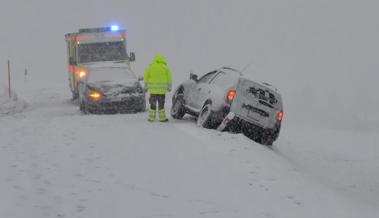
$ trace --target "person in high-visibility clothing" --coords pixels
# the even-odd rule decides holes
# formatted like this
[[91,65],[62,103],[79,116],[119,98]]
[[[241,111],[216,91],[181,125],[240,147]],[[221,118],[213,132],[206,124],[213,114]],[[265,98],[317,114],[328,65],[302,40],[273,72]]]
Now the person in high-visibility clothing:
[[167,122],[167,120],[164,106],[165,102],[165,94],[171,91],[172,87],[172,75],[171,71],[168,66],[166,59],[163,55],[157,55],[153,58],[153,62],[149,65],[145,71],[144,75],[144,79],[145,89],[149,92],[150,96],[149,101],[150,105],[149,114],[149,121],[154,122],[156,117],[157,107],[158,102],[158,114],[159,114],[158,118],[160,122]]

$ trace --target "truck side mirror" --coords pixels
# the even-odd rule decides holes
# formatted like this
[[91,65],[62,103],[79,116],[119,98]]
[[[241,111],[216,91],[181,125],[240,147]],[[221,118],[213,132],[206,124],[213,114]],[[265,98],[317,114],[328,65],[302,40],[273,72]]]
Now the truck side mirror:
[[136,60],[135,53],[133,52],[131,52],[129,56],[129,60],[130,62],[134,62]]
[[197,83],[198,79],[198,76],[196,74],[192,73],[190,73],[190,79],[196,81]]

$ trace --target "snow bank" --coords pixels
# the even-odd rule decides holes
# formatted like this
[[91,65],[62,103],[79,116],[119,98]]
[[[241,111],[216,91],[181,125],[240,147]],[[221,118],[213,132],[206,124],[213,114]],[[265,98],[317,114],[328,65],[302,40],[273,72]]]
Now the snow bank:
[[2,87],[0,87],[0,116],[7,115],[8,115],[21,112],[25,109],[27,104],[26,103],[24,100],[18,98],[17,94],[13,92],[12,93],[10,98],[8,92],[8,91],[6,88]]

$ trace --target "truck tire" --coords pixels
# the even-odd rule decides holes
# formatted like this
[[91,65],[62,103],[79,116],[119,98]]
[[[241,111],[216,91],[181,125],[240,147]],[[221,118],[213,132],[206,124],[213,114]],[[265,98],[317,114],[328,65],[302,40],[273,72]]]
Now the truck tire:
[[72,92],[72,100],[74,100],[78,99],[79,95],[78,93]]
[[89,113],[87,104],[82,100],[81,102],[80,100],[79,107],[80,111],[84,114],[88,114]]

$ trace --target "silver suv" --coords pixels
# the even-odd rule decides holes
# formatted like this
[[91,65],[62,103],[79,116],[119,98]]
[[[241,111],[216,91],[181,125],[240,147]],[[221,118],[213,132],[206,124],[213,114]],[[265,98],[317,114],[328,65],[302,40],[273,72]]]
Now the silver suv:
[[197,117],[197,125],[207,128],[216,128],[221,131],[226,130],[234,132],[241,132],[248,137],[264,145],[271,145],[279,136],[283,114],[282,98],[275,88],[266,83],[258,83],[250,80],[243,76],[241,72],[232,68],[223,67],[206,74],[199,79],[197,75],[190,73],[190,79],[179,85],[174,94],[172,100],[171,116],[176,119],[182,119],[186,113]]

